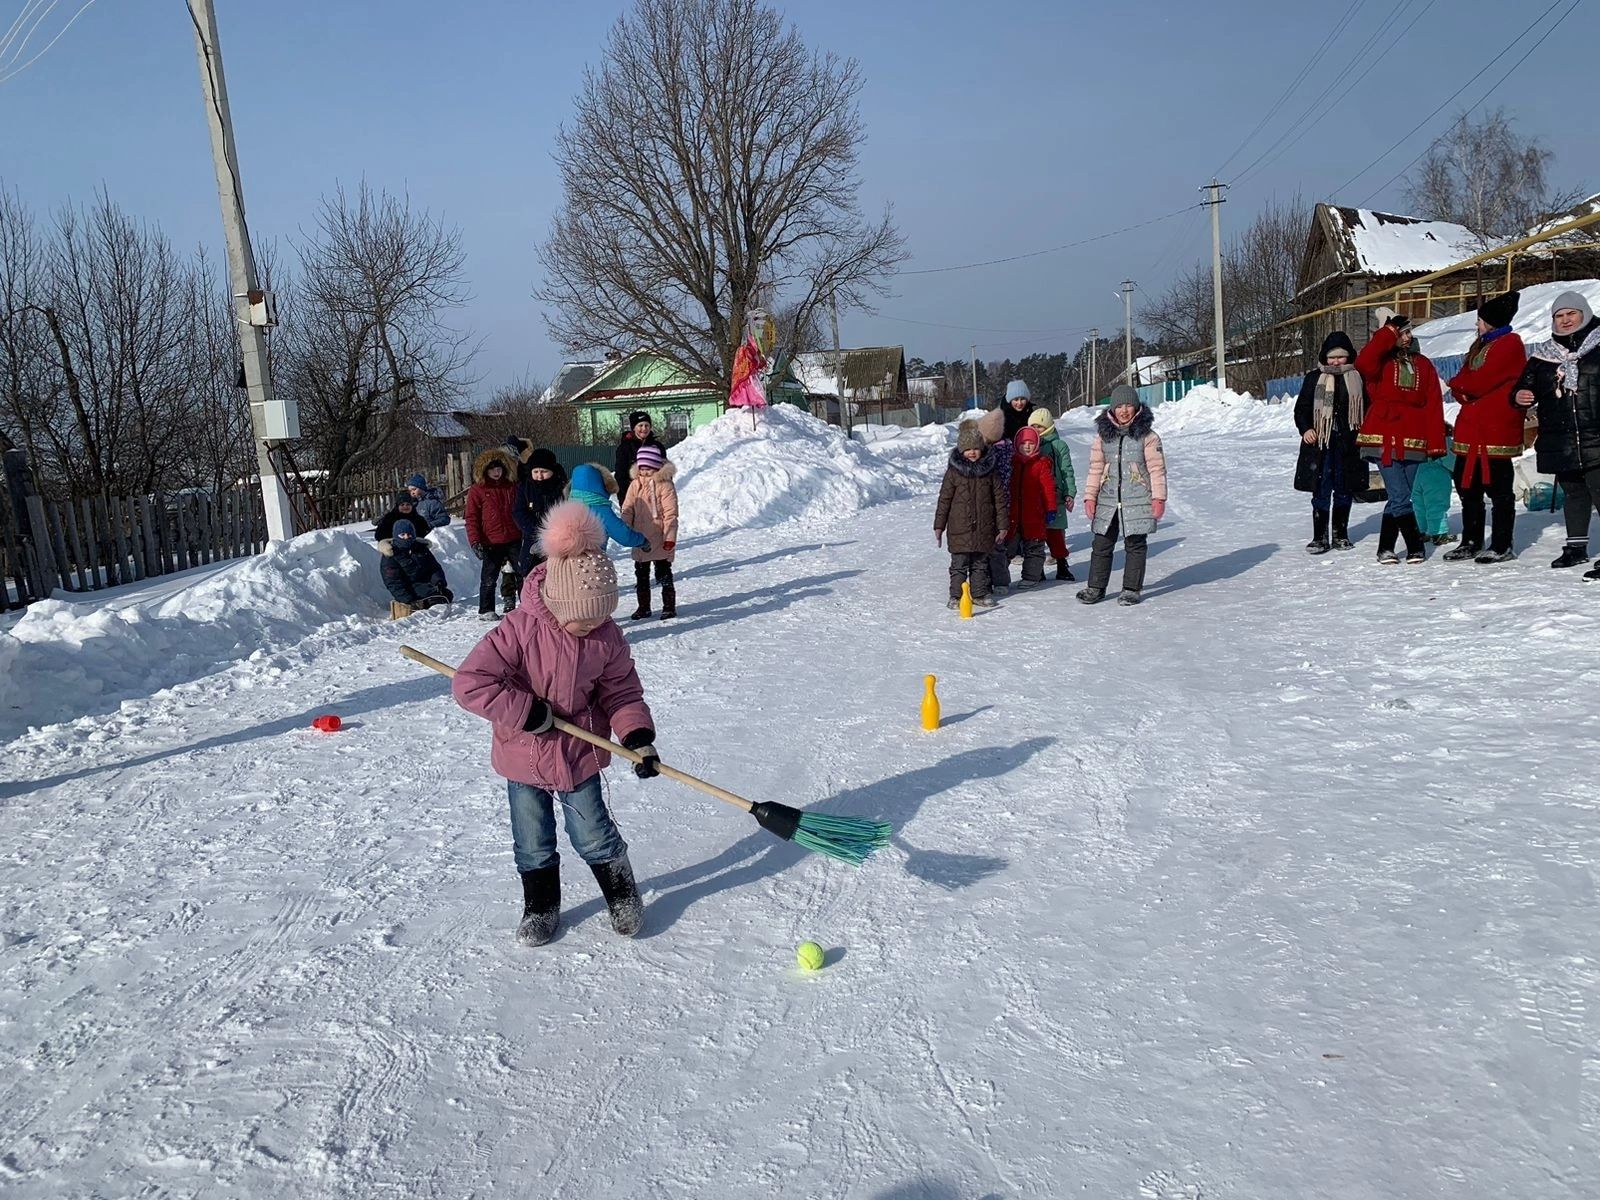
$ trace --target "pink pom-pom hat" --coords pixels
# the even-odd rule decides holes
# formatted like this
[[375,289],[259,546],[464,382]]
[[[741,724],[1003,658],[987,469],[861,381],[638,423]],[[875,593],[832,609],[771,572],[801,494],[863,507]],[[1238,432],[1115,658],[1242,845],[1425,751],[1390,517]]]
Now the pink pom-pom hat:
[[540,549],[547,559],[541,596],[554,617],[562,623],[608,618],[615,610],[618,600],[618,584],[614,566],[603,551],[607,535],[600,520],[588,506],[578,501],[564,501],[550,510],[540,535]]

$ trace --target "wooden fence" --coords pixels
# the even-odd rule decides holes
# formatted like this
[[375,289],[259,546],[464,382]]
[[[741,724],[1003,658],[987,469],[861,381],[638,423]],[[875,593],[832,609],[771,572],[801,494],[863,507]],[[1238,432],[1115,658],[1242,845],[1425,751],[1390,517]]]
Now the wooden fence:
[[0,609],[20,608],[57,590],[82,594],[260,552],[265,543],[265,522],[258,493],[243,489],[219,493],[197,490],[133,497],[88,497],[58,502],[39,497],[23,456],[13,451],[5,456],[7,487],[0,509]]

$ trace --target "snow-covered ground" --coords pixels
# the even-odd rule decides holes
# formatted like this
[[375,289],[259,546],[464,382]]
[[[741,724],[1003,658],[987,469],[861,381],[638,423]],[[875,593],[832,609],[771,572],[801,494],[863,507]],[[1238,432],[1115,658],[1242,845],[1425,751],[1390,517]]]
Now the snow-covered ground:
[[[187,643],[178,625],[147,642],[149,684],[111,646],[149,621],[74,646],[72,621],[14,652],[31,672],[6,696],[17,735],[0,761],[0,1188],[8,1196],[541,1196],[1338,1200],[1600,1196],[1600,1052],[1592,1007],[1600,970],[1595,904],[1600,730],[1591,668],[1600,640],[1600,587],[1545,567],[1560,537],[1549,515],[1519,517],[1518,564],[1378,568],[1372,557],[1378,512],[1357,509],[1358,551],[1308,559],[1305,499],[1289,490],[1295,439],[1287,410],[1194,396],[1160,409],[1172,471],[1169,519],[1154,537],[1145,606],[1083,608],[1058,584],[963,623],[944,608],[945,561],[930,537],[938,432],[827,452],[890,455],[883,477],[813,505],[806,466],[782,496],[766,490],[787,441],[686,449],[685,507],[735,495],[731,471],[768,499],[747,530],[705,511],[680,547],[680,619],[630,629],[668,760],[748,795],[892,820],[895,844],[860,871],[800,852],[696,793],[614,771],[610,792],[648,899],[646,934],[631,944],[612,936],[590,877],[568,854],[566,932],[538,952],[512,944],[520,897],[485,727],[450,703],[446,684],[397,655],[402,641],[457,661],[483,630],[469,613],[378,621],[372,594],[322,534],[157,601],[193,616],[194,664],[166,669]],[[287,580],[300,590],[253,624],[214,605]],[[90,716],[25,732],[55,710],[53,654]],[[921,676],[939,675],[945,727],[919,731]],[[829,949],[824,971],[800,974],[792,948],[808,937]],[[1061,422],[1084,473],[1088,415]],[[85,689],[105,663],[115,703]],[[308,728],[328,710],[346,719],[336,736]],[[828,438],[796,425],[811,464]],[[1069,536],[1081,575],[1087,538],[1080,521]]]

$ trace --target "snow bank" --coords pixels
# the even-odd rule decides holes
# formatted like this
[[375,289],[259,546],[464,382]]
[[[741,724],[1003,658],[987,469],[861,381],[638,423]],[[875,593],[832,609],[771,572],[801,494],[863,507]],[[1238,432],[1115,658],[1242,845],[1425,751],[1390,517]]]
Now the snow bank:
[[1174,433],[1225,433],[1275,436],[1294,429],[1292,410],[1280,404],[1207,384],[1197,386],[1180,399],[1159,405],[1155,408],[1157,430],[1164,436]]
[[830,521],[884,502],[908,497],[924,491],[954,439],[946,425],[872,434],[870,443],[847,439],[840,430],[791,406],[780,405],[759,411],[754,429],[748,411],[729,412],[673,448],[670,454],[678,472],[681,536],[705,536],[738,528],[761,527],[792,521]]
[[[1595,311],[1600,312],[1600,279],[1539,284],[1522,290],[1518,314],[1513,323],[1514,330],[1528,343],[1547,340],[1551,333],[1551,306],[1557,296],[1566,291],[1577,291],[1586,297]],[[1416,327],[1416,335],[1423,352],[1432,359],[1465,354],[1476,336],[1476,311],[1423,323]]]
[[[313,532],[272,546],[258,557],[239,560],[175,591],[161,579],[122,592],[97,593],[80,601],[50,599],[33,604],[0,637],[0,736],[13,736],[25,725],[42,725],[113,710],[122,701],[197,678],[230,663],[299,642],[319,631],[343,629],[386,617],[390,599],[381,581],[378,553],[369,527],[355,526]],[[452,526],[429,535],[458,595],[465,595],[478,574],[459,528]]]

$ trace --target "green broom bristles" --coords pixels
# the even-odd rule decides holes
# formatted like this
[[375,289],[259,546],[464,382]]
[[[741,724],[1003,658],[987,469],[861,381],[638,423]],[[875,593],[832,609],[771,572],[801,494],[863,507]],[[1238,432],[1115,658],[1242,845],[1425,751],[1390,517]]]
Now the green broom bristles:
[[889,843],[893,827],[888,823],[853,817],[805,812],[800,815],[797,829],[792,840],[808,849],[853,865],[860,865],[873,853]]

